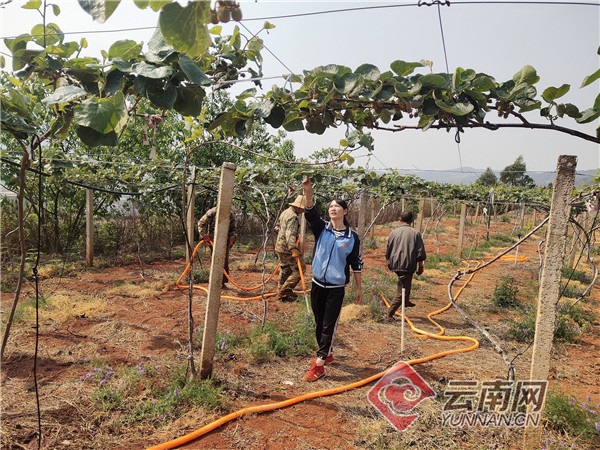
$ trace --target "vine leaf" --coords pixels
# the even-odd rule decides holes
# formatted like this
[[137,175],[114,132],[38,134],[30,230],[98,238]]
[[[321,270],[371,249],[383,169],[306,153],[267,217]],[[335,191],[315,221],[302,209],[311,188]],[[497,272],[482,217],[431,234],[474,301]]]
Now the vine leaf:
[[92,16],[93,20],[103,24],[114,12],[120,3],[120,0],[78,0],[79,5],[81,6],[83,10]]
[[65,86],[57,88],[52,94],[42,100],[42,103],[47,107],[53,104],[60,103],[66,103],[76,99],[87,95],[87,92],[83,88],[75,86]]
[[102,99],[94,97],[87,99],[75,108],[75,119],[79,125],[90,128],[102,134],[106,134],[112,131],[119,133],[127,121],[127,111],[123,94],[119,91],[113,98],[106,99]]
[[193,57],[200,56],[204,54],[211,43],[210,36],[207,29],[206,24],[210,22],[210,3],[206,1],[199,1],[197,2],[189,2],[185,8],[181,7],[178,3],[172,3],[165,6],[160,12],[159,21],[160,30],[166,42],[174,47],[175,50]]

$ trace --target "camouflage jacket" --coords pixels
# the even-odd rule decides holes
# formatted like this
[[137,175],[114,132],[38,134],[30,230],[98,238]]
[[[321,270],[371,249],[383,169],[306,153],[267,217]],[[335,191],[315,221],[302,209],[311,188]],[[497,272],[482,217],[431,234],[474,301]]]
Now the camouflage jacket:
[[[198,228],[200,239],[208,235],[214,241],[214,236],[216,217],[216,207],[213,207],[206,212],[198,222]],[[236,225],[235,220],[233,213],[231,213],[230,218],[229,230],[228,235],[228,240],[232,240],[235,241],[237,237]]]
[[278,219],[276,227],[278,233],[275,245],[275,252],[290,252],[292,249],[297,248],[297,238],[299,233],[300,225],[299,219],[293,207],[291,206],[282,212]]

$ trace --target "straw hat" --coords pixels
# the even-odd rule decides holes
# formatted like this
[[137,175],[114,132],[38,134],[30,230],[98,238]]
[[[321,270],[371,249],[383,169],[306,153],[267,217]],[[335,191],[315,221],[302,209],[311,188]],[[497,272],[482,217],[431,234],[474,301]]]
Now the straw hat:
[[303,209],[305,208],[305,199],[303,195],[298,195],[293,203],[290,203],[291,206],[294,206]]

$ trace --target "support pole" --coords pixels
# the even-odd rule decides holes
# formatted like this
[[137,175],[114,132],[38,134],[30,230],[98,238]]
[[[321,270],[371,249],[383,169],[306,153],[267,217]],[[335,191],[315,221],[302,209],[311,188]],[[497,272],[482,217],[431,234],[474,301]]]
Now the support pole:
[[188,252],[186,252],[186,263],[190,262],[195,245],[194,244],[194,231],[196,226],[195,221],[195,188],[196,168],[192,167],[191,180],[192,181],[188,187],[187,198],[187,212],[186,216],[187,232],[187,237],[189,244],[188,248]]
[[86,188],[86,265],[89,267],[93,266],[94,254],[94,219],[93,215],[94,211],[94,190],[90,188]]
[[466,218],[466,214],[467,208],[466,203],[463,202],[461,205],[460,220],[459,228],[458,245],[458,258],[462,257],[463,246],[464,240],[464,234]]
[[419,202],[419,209],[417,223],[417,229],[422,235],[423,231],[423,224],[424,210],[424,206],[425,202],[424,199],[420,199]]
[[224,162],[222,168],[219,189],[219,193],[215,223],[215,233],[210,272],[204,330],[202,344],[200,378],[205,379],[212,376],[218,320],[223,273],[226,253],[232,202],[236,165],[229,162]]
[[360,203],[358,223],[358,233],[361,239],[362,240],[366,230],[367,217],[368,196],[367,191],[363,189],[360,196]]
[[402,316],[401,331],[401,354],[403,354],[404,350],[404,345],[405,323],[405,289],[406,288],[402,287],[402,299],[401,312]]
[[[560,289],[561,271],[565,249],[567,229],[571,206],[577,161],[577,157],[570,155],[561,155],[558,160],[547,232],[546,246],[539,290],[533,351],[531,363],[530,376],[530,381],[547,381],[548,377]],[[542,433],[542,428],[530,426],[524,429],[523,449],[541,449]],[[532,411],[532,405],[528,405],[527,412]]]

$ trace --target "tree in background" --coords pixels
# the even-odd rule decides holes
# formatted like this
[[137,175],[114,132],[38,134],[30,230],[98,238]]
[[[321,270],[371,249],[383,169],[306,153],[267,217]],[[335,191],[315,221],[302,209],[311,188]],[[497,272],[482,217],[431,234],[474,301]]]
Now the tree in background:
[[509,186],[531,187],[535,186],[535,183],[531,177],[526,174],[526,165],[521,154],[513,164],[505,167],[500,175],[500,181]]
[[493,186],[497,184],[498,183],[498,179],[490,167],[488,167],[480,176],[477,180],[476,182],[484,186]]

